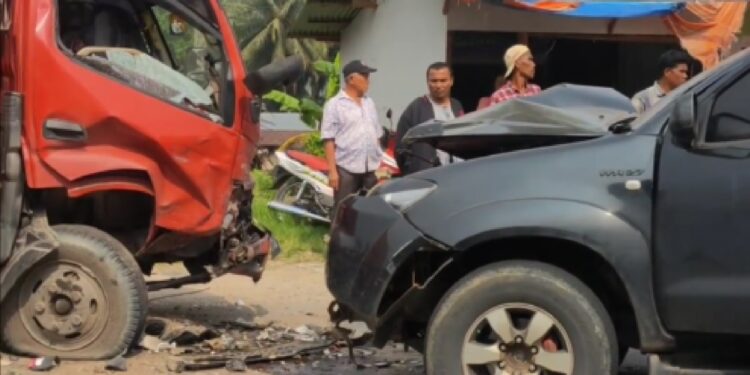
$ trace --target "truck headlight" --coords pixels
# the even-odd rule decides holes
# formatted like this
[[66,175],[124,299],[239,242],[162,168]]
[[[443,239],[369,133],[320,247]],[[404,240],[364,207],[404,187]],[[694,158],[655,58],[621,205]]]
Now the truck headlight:
[[378,186],[369,192],[368,196],[377,196],[396,209],[403,212],[416,203],[424,198],[437,188],[437,185],[429,181],[405,177],[394,180]]

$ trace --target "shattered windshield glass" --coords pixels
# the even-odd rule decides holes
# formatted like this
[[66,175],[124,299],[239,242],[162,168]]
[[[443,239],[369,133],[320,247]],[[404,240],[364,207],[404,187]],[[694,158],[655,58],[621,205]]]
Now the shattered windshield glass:
[[[214,105],[208,92],[195,82],[156,59],[146,54],[136,50],[112,48],[105,48],[94,51],[89,48],[84,48],[80,53],[88,56],[88,61],[103,70],[127,82],[136,88],[176,104],[184,105],[200,110],[209,109]],[[205,113],[215,121],[220,121],[220,117],[210,113]]]
[[59,36],[62,49],[92,67],[122,81],[138,90],[175,104],[218,123],[223,123],[222,112],[222,90],[227,80],[225,55],[220,39],[207,34],[191,23],[195,19],[152,5],[144,10],[142,2],[121,0],[114,2],[106,0],[60,0]]

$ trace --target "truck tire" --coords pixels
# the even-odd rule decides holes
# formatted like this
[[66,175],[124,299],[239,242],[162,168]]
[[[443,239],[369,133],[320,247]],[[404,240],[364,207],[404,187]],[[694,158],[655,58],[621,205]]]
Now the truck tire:
[[106,233],[92,227],[77,225],[58,225],[53,227],[61,244],[54,253],[31,269],[8,295],[2,307],[0,318],[0,342],[4,348],[19,354],[37,356],[46,355],[69,359],[107,359],[123,353],[140,338],[144,327],[148,304],[147,290],[144,278],[134,258],[123,245]]
[[614,327],[604,307],[592,291],[576,278],[561,269],[544,263],[529,261],[507,261],[488,265],[469,274],[456,283],[441,300],[430,320],[426,339],[425,362],[427,374],[532,374],[537,375],[566,374],[616,374],[618,366],[618,347]]

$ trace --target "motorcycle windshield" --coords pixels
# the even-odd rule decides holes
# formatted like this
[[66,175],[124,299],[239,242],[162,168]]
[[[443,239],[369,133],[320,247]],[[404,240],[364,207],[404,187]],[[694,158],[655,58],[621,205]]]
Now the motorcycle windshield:
[[625,118],[634,116],[635,111],[629,99],[611,88],[561,84],[548,89],[536,96],[517,98],[446,122],[432,121],[415,127],[406,133],[403,140],[407,144],[418,142],[430,143],[437,148],[462,158],[470,158],[522,149],[538,147],[584,140],[599,137],[607,133],[610,125]]

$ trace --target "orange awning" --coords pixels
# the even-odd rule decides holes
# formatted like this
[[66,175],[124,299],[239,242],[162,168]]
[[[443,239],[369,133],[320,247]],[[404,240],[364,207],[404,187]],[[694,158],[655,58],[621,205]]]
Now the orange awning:
[[731,2],[708,1],[700,3],[689,3],[683,11],[665,17],[666,23],[680,40],[681,44],[689,53],[703,64],[705,70],[717,65],[722,55],[728,52],[736,39],[736,34],[740,32],[747,7],[747,2]]

